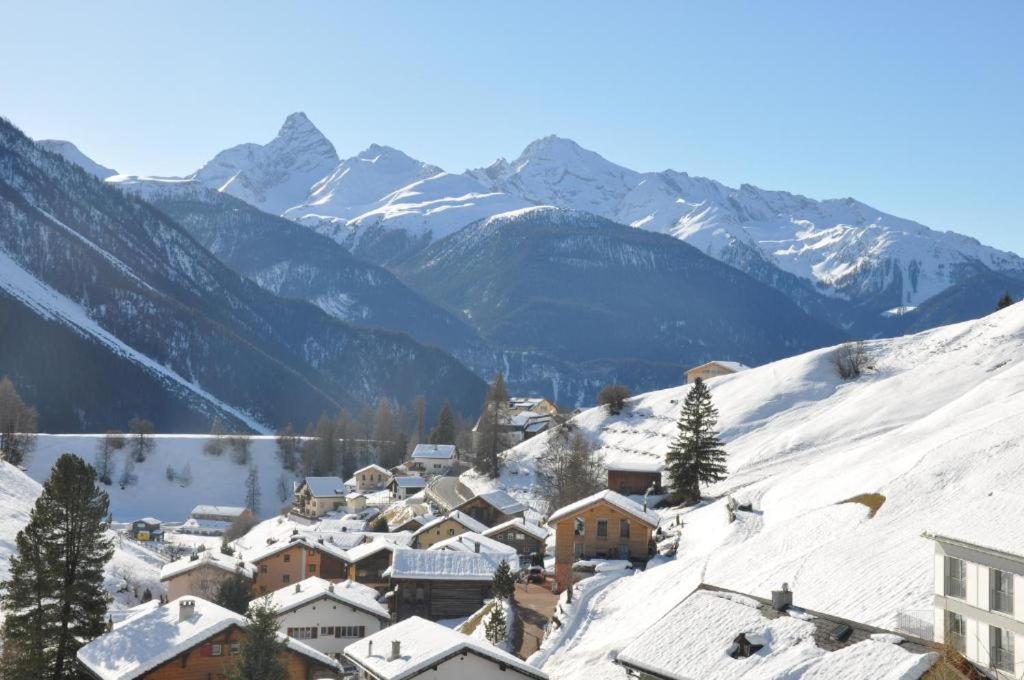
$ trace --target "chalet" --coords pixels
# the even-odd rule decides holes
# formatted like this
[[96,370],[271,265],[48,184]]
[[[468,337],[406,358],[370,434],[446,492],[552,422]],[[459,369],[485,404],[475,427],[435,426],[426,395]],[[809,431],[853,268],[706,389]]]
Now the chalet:
[[419,529],[413,533],[413,546],[423,549],[429,548],[435,542],[469,531],[482,534],[488,527],[468,515],[456,510],[444,516],[436,518],[426,523]]
[[[81,647],[77,652],[77,659],[85,674],[98,680],[206,680],[226,677],[235,664],[246,635],[247,618],[201,598],[189,596],[176,599],[165,605],[149,608],[117,625],[113,629]],[[298,640],[279,634],[279,639],[285,646],[281,659],[286,669],[287,677],[295,680],[337,676],[342,671],[338,662]]]
[[518,555],[515,549],[496,540],[475,532],[467,532],[437,542],[430,546],[429,550],[448,550],[458,552],[485,553],[497,556],[508,561],[510,565],[519,565]]
[[368,500],[364,494],[356,492],[352,492],[345,496],[345,511],[349,514],[358,514],[366,509]]
[[535,555],[544,556],[546,548],[546,541],[550,532],[547,528],[536,525],[519,518],[515,518],[486,530],[483,535],[498,541],[515,549],[518,555],[525,557]]
[[426,480],[422,477],[417,475],[415,476],[393,476],[388,483],[387,487],[391,493],[392,500],[404,500],[414,495],[423,491],[426,487]]
[[248,508],[235,506],[197,505],[191,512],[188,519],[176,530],[180,533],[207,535],[221,535],[235,522],[244,517],[249,517],[252,513]]
[[735,373],[749,369],[749,367],[739,362],[714,360],[687,370],[686,373],[687,383],[693,383],[698,377],[704,380],[716,377]]
[[287,586],[267,595],[268,602],[277,612],[281,632],[293,639],[299,640],[320,652],[339,660],[343,649],[354,641],[380,631],[390,623],[390,614],[387,608],[378,602],[378,592],[372,588],[350,581],[344,581],[336,584],[317,577],[311,577],[292,585]]
[[385,593],[389,585],[388,579],[384,574],[391,565],[393,552],[401,546],[386,540],[377,540],[370,542],[364,543],[348,550],[347,559],[349,564],[347,577],[350,580]]
[[959,652],[978,667],[994,670],[997,677],[1019,677],[1024,669],[1024,535],[1018,519],[1024,515],[1024,497],[1005,493],[994,493],[971,502],[969,511],[957,513],[935,521],[935,527],[924,536],[934,541],[934,638]]
[[483,640],[471,637],[444,626],[419,617],[411,617],[365,639],[350,645],[345,649],[345,658],[356,667],[358,680],[437,680],[441,679],[490,680],[548,680],[546,674],[514,656]]
[[492,581],[495,571],[503,560],[499,555],[442,550],[420,550],[400,548],[394,551],[391,566],[384,574],[390,579],[392,595],[390,602],[394,620],[398,621],[414,616],[437,620],[467,616],[477,611],[492,594]]
[[166,585],[168,599],[175,599],[187,595],[196,596],[207,599],[214,599],[222,582],[235,575],[239,575],[251,581],[256,573],[254,567],[235,557],[224,554],[218,550],[207,550],[200,553],[185,557],[163,565],[160,572],[160,581]]
[[[696,590],[621,649],[613,660],[625,670],[628,677],[644,680],[677,680],[681,678],[794,677],[841,678],[852,680],[898,680],[921,677],[938,659],[931,643],[852,621],[794,607],[791,592],[785,586],[767,599],[701,584]],[[956,673],[947,677],[966,677]]]
[[505,491],[497,490],[492,490],[477,495],[456,507],[455,510],[465,513],[487,526],[493,526],[515,518],[523,518],[527,509],[525,505],[516,500]]
[[287,585],[296,583],[310,576],[317,576],[332,581],[344,580],[348,573],[349,562],[346,551],[323,538],[315,539],[307,535],[295,535],[286,540],[280,540],[248,555],[249,560],[255,568],[253,590],[256,595],[264,595]]
[[163,540],[163,533],[160,520],[152,517],[147,517],[136,520],[132,523],[128,530],[128,535],[134,540],[147,542],[152,541],[159,541]]
[[651,553],[652,533],[659,523],[659,515],[614,491],[605,490],[557,510],[548,520],[548,526],[555,529],[555,574],[558,590],[563,590],[571,583],[573,562],[584,559],[626,559],[645,563]]
[[441,474],[450,468],[458,458],[458,453],[455,445],[437,444],[418,444],[414,449],[410,457],[412,463],[416,464],[429,474]]
[[403,531],[416,532],[428,522],[437,518],[427,513],[426,515],[418,515],[410,517],[405,517],[393,524],[389,524],[389,531],[394,532],[399,532]]
[[606,464],[608,488],[624,495],[644,495],[649,491],[654,494],[661,494],[663,490],[662,485],[662,473],[665,465],[659,461],[631,460],[623,460]]
[[527,397],[510,397],[508,404],[508,410],[514,414],[522,413],[527,411],[539,414],[553,416],[557,414],[557,408],[555,404],[545,398]]
[[345,506],[346,502],[347,491],[344,483],[339,477],[331,476],[311,476],[305,478],[295,491],[293,506],[293,512],[302,516],[315,518]]
[[359,469],[354,473],[354,477],[357,491],[362,492],[379,490],[385,487],[388,481],[391,477],[391,472],[382,466],[376,464],[372,464]]

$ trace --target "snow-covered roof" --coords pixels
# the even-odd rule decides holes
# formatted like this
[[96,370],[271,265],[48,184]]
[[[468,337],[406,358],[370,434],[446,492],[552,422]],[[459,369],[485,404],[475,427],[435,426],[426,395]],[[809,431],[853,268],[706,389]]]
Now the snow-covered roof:
[[473,552],[488,553],[505,556],[511,562],[516,561],[516,550],[509,546],[480,533],[472,532],[466,532],[438,542],[431,545],[427,550],[450,550],[460,552]]
[[925,537],[965,544],[1006,554],[1024,561],[1024,527],[1021,522],[1010,519],[1024,517],[1024,495],[1002,492],[993,492],[977,498],[964,498],[965,507],[952,508],[931,523]]
[[371,464],[357,470],[354,474],[357,475],[364,472],[369,471],[378,472],[384,475],[391,475],[390,471],[377,464]]
[[477,499],[481,499],[504,514],[508,515],[520,513],[526,511],[526,506],[514,498],[503,490],[496,489],[480,493],[462,504],[463,506]]
[[526,521],[520,518],[513,518],[513,519],[495,526],[482,533],[486,536],[493,536],[511,529],[522,532],[535,538],[542,541],[546,539],[550,532],[547,528]]
[[505,556],[491,553],[459,552],[448,550],[418,550],[406,548],[399,548],[394,550],[391,567],[384,573],[391,578],[403,579],[465,581],[491,581],[496,569],[502,561],[508,561],[515,571],[517,566],[514,561],[509,561]]
[[456,521],[468,530],[483,534],[487,530],[487,526],[465,513],[454,509],[453,511],[444,516],[435,518],[422,526],[414,533],[414,536],[425,533],[448,519]]
[[314,575],[295,584],[288,585],[268,594],[270,604],[279,614],[285,613],[321,599],[331,599],[362,610],[384,620],[390,620],[390,614],[387,608],[378,602],[379,593],[371,587],[348,580],[337,583],[333,583]]
[[308,534],[291,535],[286,539],[279,540],[264,547],[246,553],[246,557],[249,562],[255,563],[295,546],[303,546],[307,549],[319,551],[346,561],[348,556],[345,550],[329,541],[325,537],[321,538]]
[[[233,626],[246,627],[247,620],[242,616],[199,597],[185,596],[153,610],[127,620],[113,630],[99,637],[80,648],[77,653],[78,660],[93,674],[102,680],[126,680],[137,678]],[[339,669],[338,664],[329,657],[294,639],[279,633],[279,639],[292,650],[333,669]],[[179,621],[180,605],[188,601],[195,602],[192,614]]]
[[[660,678],[789,678],[842,678],[850,680],[899,680],[917,678],[935,663],[938,655],[907,650],[892,642],[882,641],[882,636],[866,636],[832,652],[822,648],[815,643],[816,624],[810,615],[793,616],[771,610],[770,617],[762,609],[771,609],[752,598],[735,593],[701,590],[695,592],[624,647],[615,658],[618,663]],[[763,641],[764,647],[748,657],[732,658],[733,642],[742,633],[749,639]]]
[[161,520],[151,517],[145,517],[135,520],[135,522],[141,522],[150,525],[161,524]]
[[360,544],[349,549],[347,552],[348,561],[352,563],[356,563],[383,550],[393,551],[399,547],[396,543],[384,540],[373,540],[375,541]]
[[398,488],[425,488],[426,484],[426,480],[420,476],[395,476],[392,480]]
[[415,448],[411,456],[412,459],[422,458],[441,459],[452,459],[455,455],[456,449],[455,445],[439,444],[418,444]]
[[313,497],[327,497],[344,496],[346,493],[345,484],[339,477],[333,476],[314,476],[305,478],[305,483]]
[[727,369],[733,372],[737,372],[750,369],[750,367],[740,362],[734,361],[716,360],[712,360],[688,370],[690,371],[695,370],[714,364]]
[[233,517],[240,516],[248,510],[244,507],[213,505],[196,505],[189,515],[211,515]]
[[600,502],[605,502],[615,507],[625,513],[652,527],[657,527],[660,521],[659,515],[653,511],[645,510],[643,506],[612,490],[604,490],[561,508],[554,512],[548,519],[548,525]]
[[249,578],[253,577],[255,570],[253,566],[244,562],[237,556],[231,556],[221,553],[219,549],[204,551],[194,558],[190,556],[182,558],[166,564],[160,569],[160,580],[163,581],[204,566],[214,567],[228,572],[241,574]]
[[605,465],[606,470],[611,471],[641,472],[650,473],[659,473],[663,471],[665,467],[664,463],[660,461],[648,460],[626,459],[618,459]]
[[[344,651],[345,656],[358,666],[369,672],[373,677],[383,680],[404,680],[415,677],[446,659],[464,652],[474,654],[504,666],[520,675],[537,680],[548,680],[546,674],[512,655],[490,644],[485,640],[478,640],[434,622],[418,617],[411,617],[379,632],[350,644]],[[400,654],[395,658],[391,658],[392,641],[400,641]]]

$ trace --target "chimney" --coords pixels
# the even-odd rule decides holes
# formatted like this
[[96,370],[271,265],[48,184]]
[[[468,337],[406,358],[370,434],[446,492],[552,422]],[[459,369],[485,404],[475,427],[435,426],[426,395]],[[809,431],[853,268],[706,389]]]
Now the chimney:
[[189,599],[179,600],[179,614],[178,621],[182,622],[192,617],[195,613],[195,600]]
[[476,553],[480,553],[481,547],[479,542],[474,542],[474,552]]
[[328,588],[329,592],[333,593],[335,590],[335,588],[334,583],[330,583]]
[[782,612],[793,605],[793,596],[792,592],[789,588],[787,583],[783,583],[781,590],[772,591],[772,607],[776,610]]
[[391,654],[388,660],[391,661],[395,660],[401,657],[401,644],[400,640],[392,640]]
[[368,656],[372,656],[373,652],[373,642],[371,639],[368,643]]

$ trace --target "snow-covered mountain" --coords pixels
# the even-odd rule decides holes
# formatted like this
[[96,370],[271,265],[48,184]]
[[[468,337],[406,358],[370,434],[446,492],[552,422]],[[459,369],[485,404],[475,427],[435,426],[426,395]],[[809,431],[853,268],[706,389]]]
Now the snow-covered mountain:
[[[578,598],[583,607],[563,622],[563,630],[534,661],[559,680],[609,680],[623,676],[610,658],[703,582],[762,596],[786,581],[792,587],[796,605],[892,629],[901,612],[931,623],[934,580],[934,547],[922,534],[956,523],[959,533],[983,543],[995,528],[1000,536],[1021,534],[1004,530],[1006,518],[1024,514],[1024,389],[1024,304],[1017,304],[983,318],[894,339],[866,342],[872,368],[857,380],[841,381],[831,363],[831,349],[822,349],[708,381],[728,455],[728,479],[706,490],[710,502],[682,512],[681,541],[675,559],[656,558],[644,573],[620,578],[597,576]],[[676,422],[689,387],[685,386],[637,396],[620,416],[609,416],[603,407],[585,411],[573,420],[591,438],[607,462],[662,461],[676,430]],[[548,441],[546,433],[523,443],[508,453],[499,484],[524,500],[535,494],[535,466]],[[728,523],[725,495],[753,508]],[[492,481],[466,475],[462,479],[479,491],[494,486]],[[876,506],[877,514],[855,499],[864,494],[878,494],[863,500]],[[665,512],[665,525],[675,525],[677,510]]]
[[734,189],[715,181],[674,171],[639,173],[617,165],[567,139],[551,136],[531,143],[513,163],[500,159],[489,167],[468,173],[494,189],[518,195],[531,202],[590,211],[621,223],[672,235],[691,243],[708,254],[761,278],[764,261],[813,284],[821,292],[873,307],[876,311],[903,306],[915,306],[982,269],[1024,275],[1024,260],[1014,254],[988,247],[971,238],[950,232],[939,232],[909,220],[893,216],[850,198],[820,201],[782,191],[768,191],[746,184]]
[[53,153],[57,153],[70,162],[79,166],[97,178],[102,180],[118,174],[116,170],[100,165],[85,154],[74,144],[70,141],[46,139],[35,142],[41,147]]

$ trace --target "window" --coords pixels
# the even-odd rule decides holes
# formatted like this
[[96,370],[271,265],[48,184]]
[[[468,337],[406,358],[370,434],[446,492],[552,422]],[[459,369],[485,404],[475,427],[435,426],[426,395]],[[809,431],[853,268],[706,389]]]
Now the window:
[[283,583],[287,584],[290,583],[290,575],[288,574],[284,574],[283,573],[282,578]]
[[992,569],[990,571],[990,609],[1012,615],[1014,611],[1013,602],[1014,597],[1013,584],[1013,573]]
[[1014,656],[1014,635],[1012,631],[1004,630],[994,626],[989,627],[990,635],[991,665],[997,669],[1011,673],[1015,673]]
[[525,538],[525,534],[521,533],[516,533],[515,535],[516,539],[521,541],[526,539]]
[[287,563],[291,561],[291,555],[287,553],[283,555],[283,562]]
[[317,627],[297,627],[293,628],[287,628],[287,636],[300,640],[313,639],[317,639],[318,635],[317,636],[318,631]]
[[966,567],[964,561],[955,557],[945,556],[945,595],[958,598],[965,598],[966,594]]
[[357,638],[361,638],[365,636],[365,626],[342,626],[337,628],[338,633],[336,637]]
[[335,627],[331,626],[327,627],[320,627],[320,637],[331,637],[335,636]]
[[629,520],[625,519],[621,519],[619,532],[620,534],[620,538],[630,538],[630,525]]
[[965,642],[966,638],[966,622],[963,616],[954,612],[945,611],[945,642],[958,652],[964,654],[966,650]]
[[576,559],[582,558],[584,554],[584,544],[580,542],[576,542],[574,545],[574,555]]
[[628,543],[622,543],[619,547],[619,558],[622,559],[627,559],[627,560],[631,558],[631,552],[630,547]]
[[448,536],[454,536],[455,534],[455,530],[454,528],[450,528],[449,530],[448,528]]
[[236,656],[240,654],[240,642],[231,642],[230,645],[230,656]]
[[268,567],[266,564],[262,564],[259,566],[259,570],[261,574],[266,574],[268,571]]
[[308,571],[311,575],[316,573],[316,564],[309,564],[308,567]]
[[597,528],[597,538],[608,538],[608,519],[598,519],[596,524]]
[[223,653],[223,646],[220,644],[211,644],[211,656],[221,656]]
[[574,535],[579,536],[583,536],[585,532],[585,522],[584,518],[580,517],[576,517],[574,524]]

